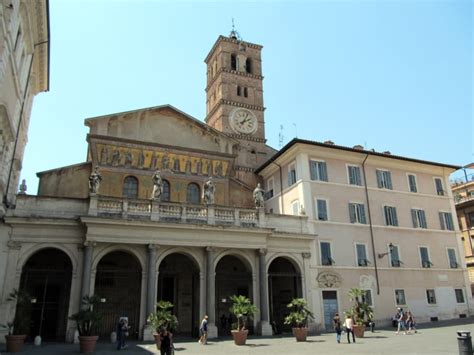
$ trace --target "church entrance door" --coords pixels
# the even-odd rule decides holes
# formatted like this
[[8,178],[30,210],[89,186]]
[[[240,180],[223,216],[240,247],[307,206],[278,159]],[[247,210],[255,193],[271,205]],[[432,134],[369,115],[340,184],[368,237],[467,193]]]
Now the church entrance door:
[[100,261],[97,268],[94,294],[106,301],[98,306],[98,310],[103,316],[99,330],[99,336],[103,339],[109,339],[111,332],[116,331],[116,326],[120,317],[123,316],[128,317],[129,326],[131,327],[129,331],[129,337],[136,340],[139,336],[140,322],[140,309],[141,289],[142,271],[139,261],[132,255],[126,252],[119,251],[115,251],[104,256]]
[[[229,309],[231,305],[230,297],[234,295],[242,295],[248,297],[253,303],[252,286],[252,275],[250,266],[243,262],[237,257],[230,255],[225,255],[218,263],[216,267],[216,324],[219,336],[230,335],[231,325],[237,321],[230,313]],[[250,332],[253,332],[253,323],[247,324]]]
[[278,333],[285,332],[291,332],[291,327],[288,325],[284,325],[284,317],[289,314],[287,306],[294,297],[302,297],[301,284],[301,276],[294,265],[287,259],[282,257],[279,257],[271,262],[268,272],[270,311],[270,322],[275,325]]
[[44,341],[65,341],[72,271],[72,265],[70,259],[65,253],[60,250],[52,248],[47,248],[39,251],[32,255],[25,264],[23,268],[20,284],[20,289],[26,291],[31,299],[30,326],[29,336],[34,337],[40,335]]
[[198,336],[199,320],[199,268],[190,258],[183,254],[177,253],[173,253],[164,258],[159,267],[159,277],[158,284],[157,301],[162,300],[171,302],[174,306],[172,311],[178,317],[179,325],[176,335],[194,336]]

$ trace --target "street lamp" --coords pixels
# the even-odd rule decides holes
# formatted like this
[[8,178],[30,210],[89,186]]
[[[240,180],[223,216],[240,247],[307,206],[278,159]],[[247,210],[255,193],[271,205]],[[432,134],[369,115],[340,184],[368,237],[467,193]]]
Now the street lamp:
[[394,247],[392,243],[390,242],[389,246],[388,244],[389,248],[389,251],[384,253],[380,253],[378,254],[378,258],[380,259],[392,252],[393,248]]

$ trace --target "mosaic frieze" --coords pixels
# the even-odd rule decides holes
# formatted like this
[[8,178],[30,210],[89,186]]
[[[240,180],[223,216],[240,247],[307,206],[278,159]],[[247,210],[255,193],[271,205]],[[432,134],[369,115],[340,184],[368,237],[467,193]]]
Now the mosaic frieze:
[[135,168],[149,170],[168,170],[177,173],[201,175],[223,177],[228,175],[229,161],[210,159],[182,154],[178,154],[165,151],[144,150],[142,149],[108,145],[102,144],[96,144],[97,154],[97,158],[100,165],[116,167]]

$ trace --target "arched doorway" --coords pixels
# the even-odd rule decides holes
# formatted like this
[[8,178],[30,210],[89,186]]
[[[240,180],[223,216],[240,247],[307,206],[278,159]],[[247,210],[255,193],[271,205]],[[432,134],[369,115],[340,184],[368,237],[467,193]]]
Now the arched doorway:
[[199,324],[199,294],[200,290],[199,277],[199,269],[195,262],[185,255],[178,253],[173,253],[165,257],[161,262],[159,268],[159,280],[158,285],[157,300],[164,300],[173,303],[173,313],[177,316],[179,324],[177,334],[189,336],[197,336]]
[[31,305],[30,328],[29,336],[33,337],[39,335],[46,341],[64,341],[66,336],[68,312],[72,270],[72,265],[69,257],[63,251],[53,248],[47,248],[37,252],[30,257],[23,267],[20,283],[20,289],[25,291],[30,295],[32,304]]
[[272,261],[269,267],[268,272],[270,311],[270,321],[275,325],[278,332],[286,331],[290,332],[291,330],[290,326],[284,324],[284,317],[289,314],[287,306],[294,297],[301,297],[301,276],[294,265],[287,259],[282,257],[278,257]]
[[[230,334],[231,324],[235,322],[229,311],[231,304],[230,297],[234,295],[243,295],[253,300],[252,287],[252,273],[248,266],[237,257],[231,255],[227,255],[220,259],[216,267],[216,314],[216,323],[219,335],[226,335]],[[253,323],[249,322],[248,326],[250,332],[253,332]]]
[[98,296],[106,302],[99,304],[98,310],[103,316],[99,330],[99,336],[103,339],[109,339],[111,332],[115,331],[119,317],[124,316],[128,317],[130,329],[129,336],[133,339],[137,339],[139,335],[140,323],[140,311],[141,289],[142,271],[139,261],[132,255],[126,252],[118,251],[114,251],[104,256],[98,263],[96,273],[94,294]]

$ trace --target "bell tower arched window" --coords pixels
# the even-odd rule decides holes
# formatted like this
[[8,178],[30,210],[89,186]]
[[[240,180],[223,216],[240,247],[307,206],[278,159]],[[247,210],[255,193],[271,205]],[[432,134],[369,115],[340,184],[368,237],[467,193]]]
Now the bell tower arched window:
[[190,183],[187,187],[187,202],[191,204],[199,204],[200,200],[200,190],[199,186],[195,183]]
[[248,73],[252,73],[252,63],[250,58],[247,58],[246,61],[245,65],[246,67],[246,72]]
[[246,86],[243,91],[244,91],[243,94],[244,92],[244,97],[248,97],[248,90]]
[[134,199],[138,198],[138,179],[132,176],[127,176],[124,181],[123,186],[123,197],[125,198],[129,198]]
[[237,59],[235,54],[231,54],[231,69],[233,70],[237,70]]

